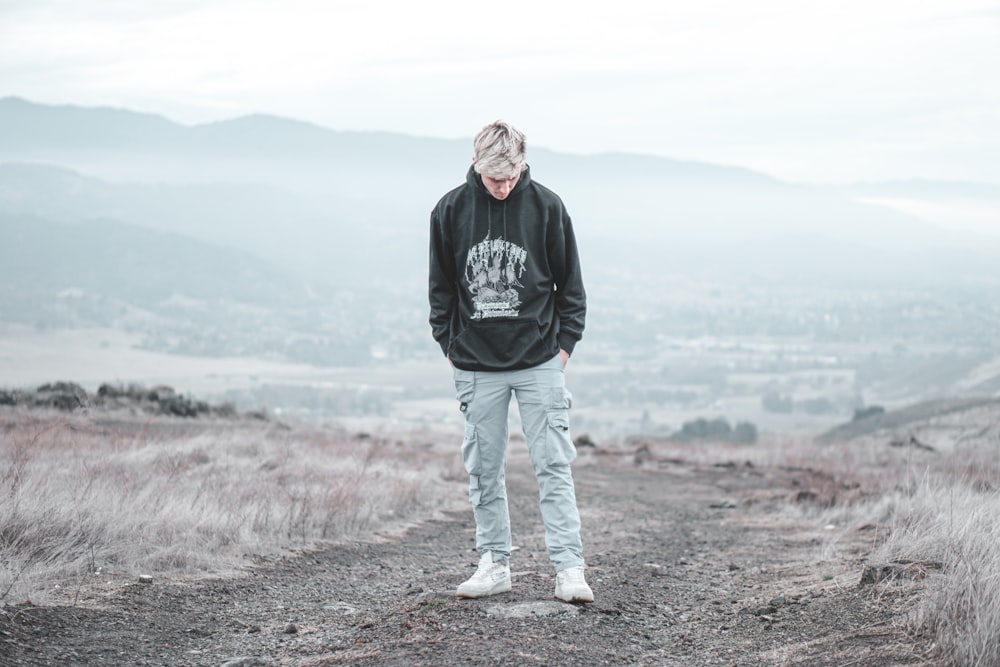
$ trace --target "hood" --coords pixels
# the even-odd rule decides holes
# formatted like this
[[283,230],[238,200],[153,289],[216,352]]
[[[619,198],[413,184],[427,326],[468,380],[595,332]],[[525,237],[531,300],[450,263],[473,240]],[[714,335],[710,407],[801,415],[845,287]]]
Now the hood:
[[[466,179],[468,184],[477,192],[494,199],[486,189],[482,182],[481,176],[475,171],[474,165],[469,167]],[[514,188],[508,196],[507,200],[518,195],[529,187],[531,182],[530,170],[530,166],[526,166]]]

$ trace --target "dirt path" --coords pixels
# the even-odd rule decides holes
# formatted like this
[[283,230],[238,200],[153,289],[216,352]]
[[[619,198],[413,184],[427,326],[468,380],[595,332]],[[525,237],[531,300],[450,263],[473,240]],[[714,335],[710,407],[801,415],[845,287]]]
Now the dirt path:
[[826,547],[831,532],[787,509],[786,499],[802,481],[795,471],[760,470],[744,465],[701,467],[679,464],[610,464],[593,455],[584,456],[575,470],[591,581],[597,600],[591,605],[567,605],[553,600],[554,577],[546,557],[534,484],[524,456],[513,453],[508,477],[516,551],[512,557],[513,592],[481,600],[459,600],[450,594],[477,564],[471,511],[456,512],[415,527],[399,539],[333,546],[294,559],[259,565],[240,578],[179,583],[160,581],[86,593],[76,607],[7,607],[0,612],[0,665],[452,665],[467,664],[566,665],[849,665],[925,664],[894,618],[892,597],[857,586],[870,534],[852,530],[833,558]]

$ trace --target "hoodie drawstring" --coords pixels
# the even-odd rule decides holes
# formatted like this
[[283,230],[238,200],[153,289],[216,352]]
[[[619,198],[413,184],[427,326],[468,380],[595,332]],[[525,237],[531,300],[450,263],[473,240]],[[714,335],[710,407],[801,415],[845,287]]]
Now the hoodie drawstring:
[[[492,202],[487,201],[488,225],[487,239],[492,239]],[[503,234],[502,238],[506,240],[507,238],[506,201],[502,201]]]

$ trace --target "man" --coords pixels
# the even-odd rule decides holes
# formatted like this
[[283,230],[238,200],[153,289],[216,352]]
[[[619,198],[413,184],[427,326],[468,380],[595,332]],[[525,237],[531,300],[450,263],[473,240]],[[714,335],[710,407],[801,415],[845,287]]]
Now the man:
[[508,411],[512,392],[516,398],[538,486],[548,554],[556,570],[555,596],[565,601],[593,602],[593,594],[585,579],[579,519],[570,464],[577,454],[569,432],[570,393],[565,388],[564,368],[584,330],[586,301],[573,228],[559,196],[533,180],[525,158],[525,136],[506,122],[497,121],[485,127],[474,139],[475,155],[464,184],[443,196],[431,213],[429,290],[431,331],[453,367],[457,398],[466,420],[462,454],[470,480],[469,494],[476,522],[477,550],[481,555],[477,572],[458,587],[457,596],[475,598],[510,591],[511,534],[505,483]]

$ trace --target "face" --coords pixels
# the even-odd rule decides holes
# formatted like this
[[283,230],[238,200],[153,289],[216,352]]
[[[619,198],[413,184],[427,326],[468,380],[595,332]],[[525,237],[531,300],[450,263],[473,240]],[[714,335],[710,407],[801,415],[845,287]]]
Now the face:
[[519,180],[520,174],[514,176],[510,178],[504,178],[498,179],[492,178],[484,174],[481,175],[483,184],[491,195],[498,200],[505,200]]

